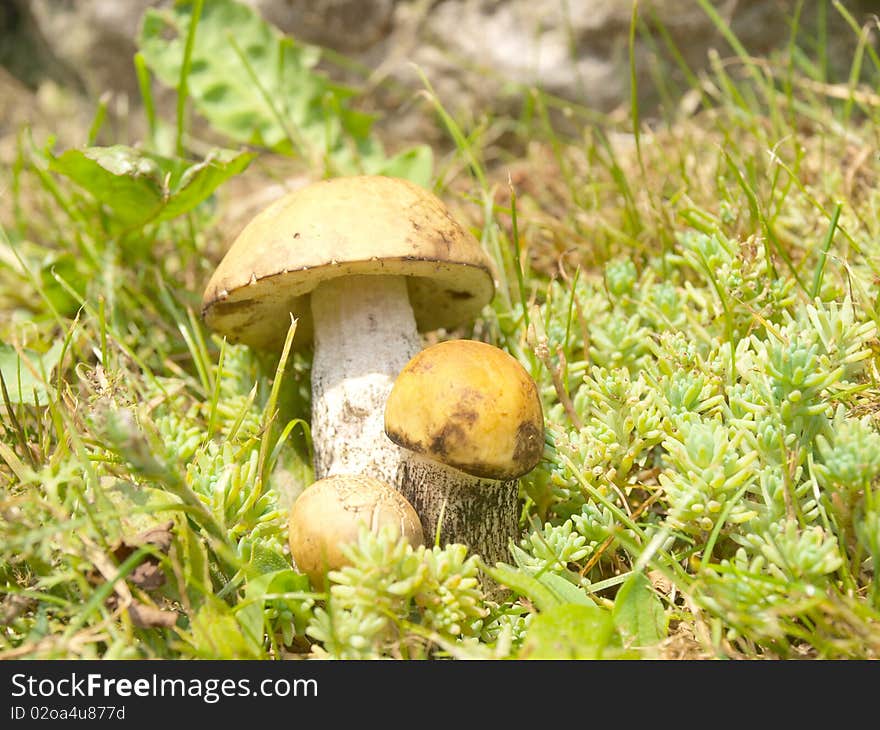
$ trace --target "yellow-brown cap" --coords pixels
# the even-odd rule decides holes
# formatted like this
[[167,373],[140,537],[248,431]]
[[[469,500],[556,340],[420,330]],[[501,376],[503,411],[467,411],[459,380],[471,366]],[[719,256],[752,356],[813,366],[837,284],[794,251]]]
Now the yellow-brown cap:
[[482,342],[467,340],[449,340],[427,347],[411,359],[398,376],[386,403],[385,416],[385,433],[399,446],[477,477],[493,479],[513,479],[531,470],[541,458],[544,444],[543,412],[536,384],[518,361],[503,350]]
[[292,505],[289,516],[288,535],[291,554],[298,569],[308,575],[313,586],[322,587],[324,577],[329,570],[337,570],[348,563],[342,550],[343,546],[357,541],[361,527],[377,533],[384,528],[393,529],[415,547],[424,543],[420,520],[410,503],[398,492],[381,480],[363,475],[333,475],[319,480],[303,491]]
[[454,327],[474,318],[495,293],[490,261],[476,239],[454,219],[442,201],[431,192],[407,180],[382,176],[361,175],[320,181],[286,195],[258,214],[238,235],[206,285],[201,308],[207,325],[233,341],[264,349],[282,344],[289,325],[290,312],[299,320],[293,346],[298,349],[313,339],[309,294],[322,281],[346,275],[383,274],[408,276],[408,293],[420,331]]

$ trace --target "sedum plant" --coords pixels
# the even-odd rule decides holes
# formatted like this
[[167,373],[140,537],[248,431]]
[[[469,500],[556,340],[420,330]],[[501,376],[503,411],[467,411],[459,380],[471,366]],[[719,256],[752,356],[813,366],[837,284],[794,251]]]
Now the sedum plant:
[[372,533],[363,529],[358,543],[347,546],[345,552],[352,565],[328,573],[330,584],[326,605],[316,609],[306,632],[320,643],[319,651],[335,658],[373,658],[384,655],[413,656],[427,655],[441,647],[479,636],[488,613],[479,580],[477,556],[468,555],[465,546],[453,544],[442,549],[422,546],[415,548],[388,530]]
[[[855,23],[859,51],[837,85],[801,48],[803,29],[792,19],[790,47],[765,63],[741,54],[700,77],[681,67],[697,106],[658,109],[657,117],[600,117],[571,103],[560,110],[573,135],[554,124],[560,101],[528,88],[520,117],[453,119],[426,79],[422,94],[454,142],[436,158],[423,144],[388,152],[356,92],[329,80],[316,49],[286,38],[240,1],[195,1],[149,10],[142,25],[136,62],[147,119],[146,140],[131,140],[107,123],[104,101],[80,146],[59,152],[48,130],[23,131],[0,150],[14,157],[0,171],[0,269],[0,658],[457,658],[758,657],[877,658],[880,654],[880,345],[878,108],[871,95],[880,66]],[[227,238],[223,192],[255,175],[316,178],[364,171],[400,175],[435,189],[474,232],[497,270],[497,293],[475,324],[454,336],[490,342],[513,355],[537,383],[546,425],[542,461],[519,481],[518,534],[495,565],[461,545],[412,548],[385,535],[365,535],[350,550],[351,565],[331,574],[324,591],[315,591],[290,560],[285,533],[289,503],[313,478],[309,423],[309,355],[288,350],[263,358],[208,334],[199,318],[199,293]],[[177,91],[176,120],[158,119],[151,93],[154,81]],[[674,98],[673,77],[657,73],[657,88]]]

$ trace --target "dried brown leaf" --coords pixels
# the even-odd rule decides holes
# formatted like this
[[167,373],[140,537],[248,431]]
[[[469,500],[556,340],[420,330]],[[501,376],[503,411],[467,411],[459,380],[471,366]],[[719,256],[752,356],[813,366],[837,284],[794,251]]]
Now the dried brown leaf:
[[[117,546],[112,549],[111,553],[117,564],[122,563],[140,548],[146,545],[154,546],[160,552],[167,553],[170,548],[173,537],[173,521],[168,521],[162,524],[154,526],[130,538],[124,538]],[[160,587],[166,582],[166,576],[161,567],[159,559],[152,555],[147,555],[131,572],[126,578],[129,583],[143,590],[150,591]],[[89,579],[96,584],[100,581],[104,572],[100,569],[89,574]],[[104,580],[109,578],[103,575]]]
[[172,611],[167,611],[135,601],[128,606],[128,613],[134,625],[140,628],[170,628],[174,626],[178,618],[178,614]]

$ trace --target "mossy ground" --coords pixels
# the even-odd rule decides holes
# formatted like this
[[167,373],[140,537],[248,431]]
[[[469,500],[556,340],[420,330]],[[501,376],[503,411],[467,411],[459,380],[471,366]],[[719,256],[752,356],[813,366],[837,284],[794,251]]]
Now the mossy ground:
[[[880,100],[874,91],[879,67],[869,27],[853,29],[851,68],[838,79],[795,42],[770,58],[751,59],[742,49],[688,80],[649,118],[635,106],[606,118],[524,88],[522,115],[454,120],[427,86],[423,97],[453,144],[434,151],[433,186],[478,237],[498,268],[497,296],[472,328],[429,336],[483,339],[514,354],[539,384],[548,434],[543,460],[521,483],[521,544],[512,547],[509,565],[487,566],[460,547],[413,550],[382,536],[365,539],[351,551],[354,565],[316,587],[290,567],[285,534],[288,504],[312,479],[308,424],[309,356],[262,356],[218,340],[199,321],[201,291],[236,227],[292,181],[324,175],[291,150],[258,152],[249,166],[181,215],[125,228],[134,211],[112,210],[60,171],[51,145],[52,115],[37,107],[1,141],[0,354],[4,387],[0,413],[0,657],[453,657],[604,656],[680,658],[876,658],[880,653],[880,494],[880,345],[877,334],[880,294]],[[78,146],[134,142],[108,123],[81,129]],[[487,600],[476,577],[481,569],[512,589],[499,600]],[[177,133],[179,159],[197,157],[203,141]],[[152,122],[151,141],[174,134],[173,120]]]

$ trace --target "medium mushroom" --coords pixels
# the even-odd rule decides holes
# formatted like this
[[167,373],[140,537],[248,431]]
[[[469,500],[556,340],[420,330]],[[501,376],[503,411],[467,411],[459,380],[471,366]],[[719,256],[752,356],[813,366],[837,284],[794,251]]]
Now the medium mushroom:
[[423,544],[423,534],[418,516],[402,495],[387,484],[377,479],[361,475],[334,475],[317,481],[303,491],[293,503],[289,516],[288,531],[291,554],[298,570],[307,574],[313,587],[322,587],[328,570],[337,570],[348,564],[342,547],[358,540],[360,530],[364,528],[376,533],[383,529],[394,529],[415,548]]
[[457,541],[466,545],[490,564],[508,558],[508,544],[518,533],[518,478],[532,469],[542,457],[544,442],[543,414],[537,386],[519,362],[503,350],[482,342],[467,340],[449,340],[425,348],[408,362],[394,383],[385,408],[385,432],[392,441],[407,450],[397,486],[419,515],[427,541],[432,543],[439,531],[440,545]]
[[292,316],[299,319],[292,347],[302,348],[314,342],[312,369],[312,432],[316,478],[343,473],[369,474],[394,484],[401,452],[383,435],[383,406],[399,369],[422,347],[418,332],[461,325],[476,316],[495,293],[489,260],[476,239],[453,219],[445,205],[434,194],[408,181],[382,176],[352,176],[317,182],[278,199],[243,228],[212,276],[203,295],[203,316],[208,326],[232,340],[260,348],[281,348]]

